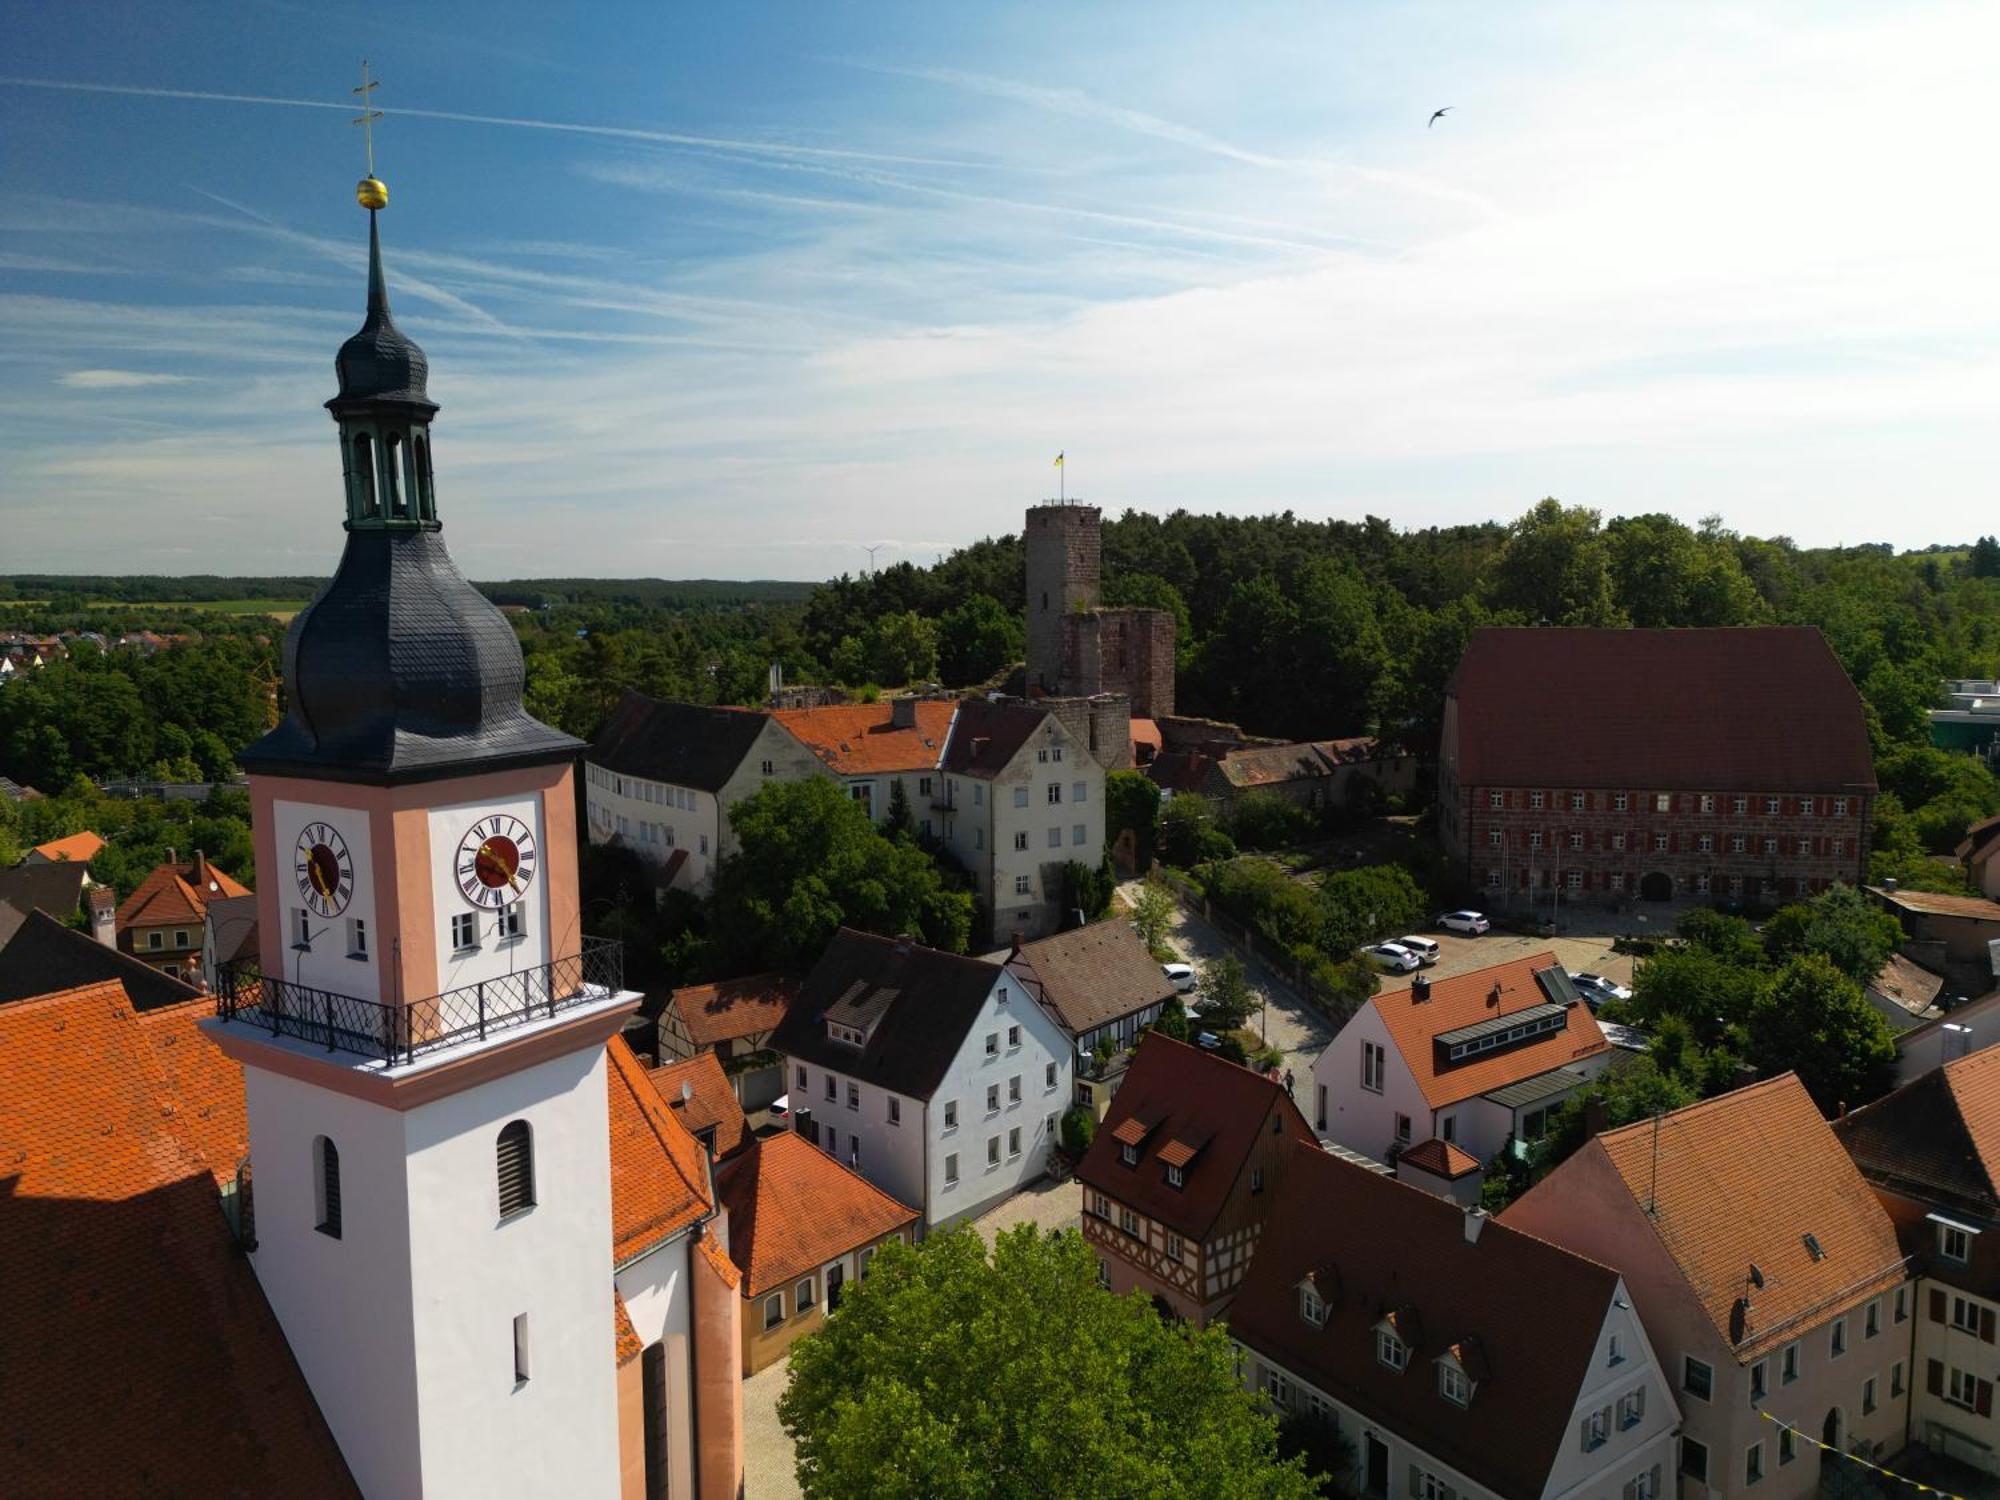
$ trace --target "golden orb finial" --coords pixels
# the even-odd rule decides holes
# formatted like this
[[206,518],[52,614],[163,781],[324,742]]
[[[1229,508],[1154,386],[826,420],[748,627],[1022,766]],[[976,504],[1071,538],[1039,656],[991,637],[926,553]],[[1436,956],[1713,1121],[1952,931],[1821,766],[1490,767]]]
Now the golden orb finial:
[[379,210],[386,207],[389,196],[386,184],[372,175],[363,179],[357,184],[356,193],[357,200],[363,208],[372,211]]

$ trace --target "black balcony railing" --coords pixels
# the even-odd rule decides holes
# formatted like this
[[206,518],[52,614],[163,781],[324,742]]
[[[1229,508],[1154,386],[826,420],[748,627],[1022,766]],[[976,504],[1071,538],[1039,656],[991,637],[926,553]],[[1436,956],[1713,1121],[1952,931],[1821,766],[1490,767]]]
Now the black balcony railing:
[[432,1051],[554,1016],[571,1007],[614,994],[623,988],[622,944],[616,940],[585,938],[581,953],[464,986],[404,1005],[386,1004],[253,973],[226,972],[217,997],[217,1015],[334,1050],[349,1051],[397,1065]]

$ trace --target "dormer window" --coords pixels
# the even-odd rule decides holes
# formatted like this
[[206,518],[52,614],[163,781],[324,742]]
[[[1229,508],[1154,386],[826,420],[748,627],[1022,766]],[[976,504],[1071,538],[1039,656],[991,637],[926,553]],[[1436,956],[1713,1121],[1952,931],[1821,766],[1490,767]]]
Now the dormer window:
[[1314,1327],[1324,1327],[1327,1311],[1325,1303],[1313,1286],[1306,1284],[1300,1287],[1300,1314],[1303,1319]]
[[1184,1173],[1182,1167],[1169,1165],[1165,1169],[1165,1179],[1168,1186],[1178,1189],[1184,1187]]
[[1934,1214],[1929,1216],[1937,1231],[1937,1247],[1939,1255],[1944,1259],[1961,1264],[1969,1262],[1972,1240],[1977,1231],[1970,1226],[1947,1219],[1941,1215]]
[[859,1047],[865,1045],[865,1033],[854,1027],[832,1021],[827,1022],[830,1039],[849,1045]]
[[1438,1365],[1438,1387],[1440,1395],[1445,1399],[1460,1407],[1468,1407],[1473,1385],[1465,1371],[1452,1361],[1440,1361]]
[[1137,1165],[1139,1157],[1138,1146],[1130,1144],[1122,1144],[1120,1148],[1120,1160],[1124,1166],[1133,1167]]
[[1377,1327],[1377,1359],[1383,1366],[1400,1373],[1406,1368],[1408,1359],[1408,1347],[1392,1327]]

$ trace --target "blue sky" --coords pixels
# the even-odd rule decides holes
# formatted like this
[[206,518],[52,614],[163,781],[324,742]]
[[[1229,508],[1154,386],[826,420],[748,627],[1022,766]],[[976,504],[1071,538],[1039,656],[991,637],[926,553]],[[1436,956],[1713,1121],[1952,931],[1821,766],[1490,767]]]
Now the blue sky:
[[2000,528],[1990,500],[2000,385],[1987,63],[2000,41],[2000,11],[1967,5],[889,5],[141,4],[0,2],[0,569],[321,573],[338,554],[338,463],[326,414],[333,350],[360,319],[365,222],[351,195],[363,149],[346,116],[364,54],[381,80],[377,163],[393,194],[383,227],[397,317],[431,354],[440,508],[454,552],[474,575],[811,577],[938,551],[1017,526],[1067,449],[1069,489],[1111,510],[1194,508],[1443,523],[1513,517],[1544,493],[1618,514],[1657,509],[1811,543],[1957,541]]

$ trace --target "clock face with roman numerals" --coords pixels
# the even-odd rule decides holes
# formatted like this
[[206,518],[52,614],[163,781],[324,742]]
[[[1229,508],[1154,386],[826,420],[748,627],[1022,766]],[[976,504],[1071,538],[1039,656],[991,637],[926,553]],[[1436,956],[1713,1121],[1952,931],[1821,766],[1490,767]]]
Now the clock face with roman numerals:
[[300,833],[295,850],[295,877],[300,893],[310,911],[323,918],[338,916],[347,906],[354,891],[354,875],[351,854],[341,833],[329,823],[315,821],[307,824]]
[[506,906],[525,894],[533,880],[539,854],[532,830],[518,818],[505,814],[493,814],[476,821],[457,847],[454,865],[454,877],[464,900],[476,907],[493,911]]

